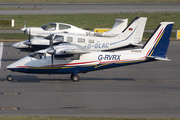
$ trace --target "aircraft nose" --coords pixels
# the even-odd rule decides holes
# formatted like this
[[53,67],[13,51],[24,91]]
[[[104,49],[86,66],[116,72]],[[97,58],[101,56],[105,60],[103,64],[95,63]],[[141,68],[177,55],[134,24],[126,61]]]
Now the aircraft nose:
[[15,68],[14,63],[13,63],[9,65],[5,68],[9,70],[14,71],[14,70],[16,67]]
[[20,43],[18,42],[19,43],[15,43],[11,46],[14,48],[18,48],[19,45],[20,47]]
[[29,56],[27,56],[23,58],[7,66],[6,69],[13,71],[20,71],[21,69],[26,67],[26,65],[24,64],[28,63],[26,62],[31,60]]
[[24,44],[24,41],[20,42],[18,42],[13,44],[12,46],[13,48],[17,48],[21,49],[24,48],[28,48],[28,46]]
[[21,31],[25,31],[26,29],[27,28],[22,28]]

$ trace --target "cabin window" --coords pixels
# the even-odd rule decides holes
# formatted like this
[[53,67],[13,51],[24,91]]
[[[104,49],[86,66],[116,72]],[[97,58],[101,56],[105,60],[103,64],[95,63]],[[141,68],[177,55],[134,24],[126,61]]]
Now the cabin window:
[[54,37],[54,41],[55,40],[62,42],[64,41],[64,36],[57,35]]
[[73,54],[75,55],[71,56],[71,60],[79,60],[80,58],[80,54]]
[[82,38],[78,38],[78,42],[81,43],[85,43],[85,39]]
[[89,43],[94,43],[94,40],[89,40]]
[[46,59],[46,54],[44,53],[33,53],[28,56],[38,59]]
[[40,27],[44,30],[47,31],[54,31],[56,28],[56,23],[49,23],[47,24],[46,24]]
[[73,37],[67,37],[67,42],[73,42]]
[[59,30],[63,30],[71,28],[71,26],[60,24],[59,25]]

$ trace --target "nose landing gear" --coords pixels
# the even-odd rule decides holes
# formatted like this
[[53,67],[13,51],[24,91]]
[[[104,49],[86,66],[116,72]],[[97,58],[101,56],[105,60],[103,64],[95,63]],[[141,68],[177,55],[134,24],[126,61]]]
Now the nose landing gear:
[[7,76],[7,80],[9,81],[13,81],[13,75],[11,74]]

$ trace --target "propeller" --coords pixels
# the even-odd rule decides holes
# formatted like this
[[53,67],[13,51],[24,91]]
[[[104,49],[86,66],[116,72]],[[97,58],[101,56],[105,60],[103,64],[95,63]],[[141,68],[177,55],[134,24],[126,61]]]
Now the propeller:
[[29,37],[28,41],[29,43],[28,47],[29,53],[30,55],[30,48],[31,40],[30,42],[31,38],[31,31],[29,27]]
[[25,41],[24,44],[28,46],[29,55],[30,53],[31,41],[31,29],[29,27],[29,30],[28,41]]
[[24,37],[25,35],[25,34],[27,31],[26,25],[26,21],[24,21],[24,28],[23,28],[20,30],[24,32]]
[[25,27],[24,33],[24,37],[25,35],[26,30],[27,31],[26,25],[26,21],[24,21],[24,29]]
[[50,38],[49,42],[50,46],[50,50],[46,51],[48,54],[51,54],[51,58],[52,70],[53,68],[53,60],[55,52],[53,45],[53,38],[54,34],[52,34],[48,37]]

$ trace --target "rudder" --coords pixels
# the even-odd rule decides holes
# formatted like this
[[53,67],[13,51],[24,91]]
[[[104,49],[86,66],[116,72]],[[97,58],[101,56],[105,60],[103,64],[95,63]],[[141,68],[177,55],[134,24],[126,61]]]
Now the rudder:
[[147,57],[152,58],[162,59],[166,59],[166,55],[168,48],[170,40],[169,40],[171,33],[172,28],[173,26],[173,22],[161,22],[160,24],[153,34],[143,47],[143,51],[146,52]]

